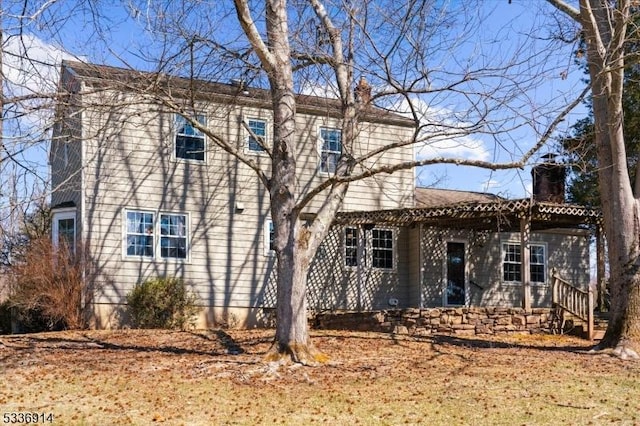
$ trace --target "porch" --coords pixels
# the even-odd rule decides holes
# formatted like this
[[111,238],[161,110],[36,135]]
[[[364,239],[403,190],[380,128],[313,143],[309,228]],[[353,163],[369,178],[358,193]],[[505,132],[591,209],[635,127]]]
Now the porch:
[[311,320],[312,326],[319,329],[336,329],[383,332],[402,335],[425,336],[435,333],[462,335],[522,334],[539,333],[560,334],[566,331],[579,334],[590,340],[601,338],[601,334],[597,334],[594,319],[593,290],[583,291],[571,285],[554,274],[552,287],[553,299],[552,307],[546,308],[466,307],[456,307],[388,309],[377,311],[343,311],[316,313]]
[[[418,281],[420,286],[418,306],[413,300],[413,307],[458,306],[470,306],[495,304],[491,297],[479,294],[489,290],[503,294],[508,292],[512,295],[497,304],[526,308],[551,306],[550,278],[552,269],[565,279],[579,288],[586,290],[589,284],[589,253],[590,239],[595,237],[597,254],[597,292],[604,289],[604,253],[599,210],[571,204],[536,201],[532,199],[505,200],[500,198],[489,201],[472,201],[440,206],[393,210],[341,213],[334,223],[343,228],[354,227],[364,229],[394,227],[398,230],[396,241],[398,261],[397,272],[400,280]],[[424,288],[434,282],[440,282],[443,292],[462,294],[449,301],[446,294],[434,295]],[[459,271],[447,271],[455,268],[456,257],[465,262]],[[537,243],[546,246],[535,252],[532,248]],[[499,289],[492,286],[497,282],[504,284]]]
[[[357,328],[369,323],[372,329],[391,331],[396,327],[414,333],[446,332],[461,333],[526,332],[557,329],[558,307],[575,315],[587,315],[600,298],[592,296],[592,303],[579,312],[570,301],[581,299],[576,294],[589,294],[589,249],[592,236],[597,240],[598,276],[596,294],[604,288],[604,258],[599,210],[563,203],[541,202],[530,199],[508,200],[495,197],[489,200],[460,202],[447,205],[395,210],[341,213],[336,219],[334,227],[314,261],[309,277],[309,308],[318,314],[317,324],[327,326],[331,320],[323,313],[344,312],[339,322],[353,321]],[[386,243],[395,250],[388,268],[378,268],[380,242],[371,239],[375,230],[392,230],[393,241]],[[562,281],[564,290],[555,289]]]

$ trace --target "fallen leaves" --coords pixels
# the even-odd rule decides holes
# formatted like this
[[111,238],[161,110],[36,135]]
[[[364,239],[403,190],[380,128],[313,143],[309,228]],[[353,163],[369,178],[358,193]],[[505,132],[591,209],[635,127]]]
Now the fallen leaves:
[[441,335],[399,339],[386,334],[336,331],[313,331],[314,344],[332,358],[328,364],[313,368],[277,362],[267,363],[263,360],[272,343],[272,330],[216,330],[193,333],[156,330],[120,330],[51,333],[2,337],[0,373],[0,406],[5,412],[21,410],[53,412],[59,424],[309,424],[313,423],[366,424],[531,424],[560,423],[583,424],[620,419],[631,424],[638,422],[640,390],[637,379],[640,375],[640,363],[623,363],[611,356],[588,354],[589,343],[565,336],[517,336],[480,339]]

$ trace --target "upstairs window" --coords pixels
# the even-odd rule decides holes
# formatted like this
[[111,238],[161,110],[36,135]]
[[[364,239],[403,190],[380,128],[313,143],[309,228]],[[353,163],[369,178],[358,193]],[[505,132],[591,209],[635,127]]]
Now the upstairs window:
[[259,138],[259,141],[250,134],[248,137],[247,146],[248,150],[254,152],[264,152],[265,150],[264,145],[267,139],[267,123],[265,120],[255,119],[248,119],[247,122],[248,127],[251,131],[251,133]]
[[324,173],[335,173],[338,162],[342,154],[341,132],[339,129],[322,127],[320,129],[320,171]]
[[[175,127],[176,131],[175,138],[175,158],[204,162],[205,158],[206,143],[204,134],[193,126],[183,115],[175,115]],[[198,114],[193,117],[200,125],[206,125],[205,116]]]

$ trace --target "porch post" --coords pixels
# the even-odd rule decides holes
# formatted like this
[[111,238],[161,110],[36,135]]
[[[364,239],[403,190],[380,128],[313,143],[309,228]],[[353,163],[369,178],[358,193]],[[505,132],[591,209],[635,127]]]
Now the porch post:
[[596,269],[597,303],[598,310],[603,311],[607,309],[606,302],[606,290],[605,267],[605,254],[604,239],[602,226],[599,222],[596,227]]
[[520,221],[521,253],[521,275],[523,290],[523,309],[531,309],[531,299],[530,276],[530,254],[529,247],[531,223],[530,222],[530,216],[527,214],[522,214]]

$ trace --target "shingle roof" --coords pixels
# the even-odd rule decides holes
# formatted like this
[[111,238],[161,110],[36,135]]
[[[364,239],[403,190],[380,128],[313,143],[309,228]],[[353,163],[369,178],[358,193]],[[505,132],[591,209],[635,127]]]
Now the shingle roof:
[[[229,84],[172,76],[165,74],[139,71],[103,65],[91,64],[74,61],[63,61],[62,66],[70,71],[77,77],[92,87],[114,88],[125,91],[154,91],[159,94],[166,91],[177,97],[183,96],[194,97],[199,100],[205,100],[254,106],[264,108],[271,108],[271,98],[270,91],[265,89],[249,87],[244,87],[238,84]],[[296,107],[299,112],[316,115],[320,114],[338,118],[342,116],[342,108],[341,101],[337,99],[316,96],[296,94]],[[375,106],[369,106],[362,116],[362,120],[396,125],[406,127],[415,127],[415,122],[409,118]]]
[[487,193],[442,189],[416,187],[415,192],[416,208],[424,208],[448,206],[454,204],[477,202],[489,202],[493,201],[504,200],[503,198],[493,194]]

